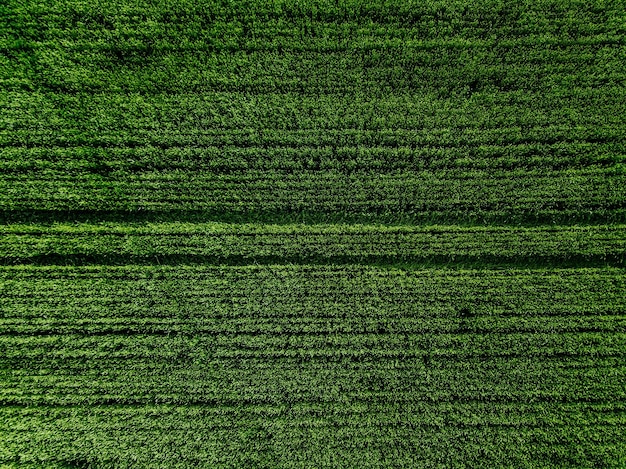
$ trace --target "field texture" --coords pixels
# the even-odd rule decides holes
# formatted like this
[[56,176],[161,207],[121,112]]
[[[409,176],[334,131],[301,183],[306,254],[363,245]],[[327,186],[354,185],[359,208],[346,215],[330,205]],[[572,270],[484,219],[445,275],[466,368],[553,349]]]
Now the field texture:
[[458,0],[110,0],[6,0],[0,3],[0,468],[626,468],[626,2],[622,0],[486,0],[474,3]]

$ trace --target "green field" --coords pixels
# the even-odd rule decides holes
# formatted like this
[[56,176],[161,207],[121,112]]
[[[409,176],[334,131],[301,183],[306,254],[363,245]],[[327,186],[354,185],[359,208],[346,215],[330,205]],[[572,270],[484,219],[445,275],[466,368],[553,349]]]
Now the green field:
[[68,468],[626,468],[626,2],[622,0],[489,0],[473,3],[456,0],[112,0],[6,0],[0,4],[0,469]]

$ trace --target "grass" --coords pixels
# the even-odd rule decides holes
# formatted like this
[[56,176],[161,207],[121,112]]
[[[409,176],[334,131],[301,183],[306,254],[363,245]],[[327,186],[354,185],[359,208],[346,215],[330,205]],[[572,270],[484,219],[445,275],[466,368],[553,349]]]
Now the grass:
[[0,468],[376,468],[437,467],[626,468],[626,365],[626,174],[625,11],[623,2],[548,0],[479,2],[371,0],[107,2],[64,0],[42,2],[7,0],[0,13]]

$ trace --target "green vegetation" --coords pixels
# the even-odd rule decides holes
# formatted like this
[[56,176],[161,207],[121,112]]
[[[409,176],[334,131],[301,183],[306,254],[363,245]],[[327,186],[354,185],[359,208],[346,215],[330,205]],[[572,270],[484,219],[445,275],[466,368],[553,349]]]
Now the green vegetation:
[[6,0],[0,7],[0,468],[439,468],[626,468],[626,5],[623,1],[489,0],[472,4],[458,0],[174,0],[170,1]]

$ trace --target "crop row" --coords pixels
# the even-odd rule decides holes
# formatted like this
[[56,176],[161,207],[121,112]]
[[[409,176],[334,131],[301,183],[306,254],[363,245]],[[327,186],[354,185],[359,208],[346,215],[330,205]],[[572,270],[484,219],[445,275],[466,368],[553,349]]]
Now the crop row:
[[[63,59],[60,54],[42,52],[37,65],[21,70],[4,72],[9,89],[42,90],[73,93],[87,91],[100,93],[109,91],[140,92],[161,92],[175,89],[197,92],[233,91],[258,93],[277,92],[353,93],[374,90],[400,90],[404,92],[435,92],[442,96],[460,93],[464,96],[476,92],[494,92],[520,90],[569,91],[571,87],[593,89],[604,86],[622,86],[626,81],[626,75],[617,66],[609,69],[604,61],[596,65],[564,64],[473,65],[448,63],[440,66],[409,64],[390,67],[364,67],[362,63],[343,70],[332,62],[314,72],[310,72],[303,66],[295,70],[287,68],[281,77],[280,68],[261,72],[239,72],[228,74],[228,70],[212,69],[209,64],[190,59],[172,63],[166,62],[143,66],[141,58],[136,59],[136,67],[118,68],[114,60],[103,55],[97,63],[92,56],[88,64],[77,64],[70,58]],[[328,69],[340,69],[330,73]]]
[[[96,426],[103,426],[112,431],[125,430],[129,418],[137,431],[152,431],[160,429],[180,430],[198,428],[203,426],[220,427],[230,422],[260,422],[264,419],[270,420],[277,426],[287,425],[291,417],[294,425],[303,426],[307,422],[322,424],[325,416],[331,416],[344,424],[351,418],[370,425],[377,421],[402,425],[400,418],[406,419],[406,424],[418,427],[450,424],[454,422],[461,426],[509,427],[548,426],[558,427],[568,424],[621,424],[626,416],[626,405],[622,403],[607,404],[583,403],[543,405],[534,403],[429,402],[397,403],[393,401],[385,408],[362,405],[347,406],[339,401],[318,405],[311,404],[226,406],[179,406],[153,405],[133,407],[119,406],[78,406],[73,409],[51,406],[3,407],[0,411],[0,431],[8,431],[26,427],[81,432]],[[479,416],[484,418],[481,422],[476,421]],[[51,418],[43,420],[44,414]]]
[[605,332],[626,331],[626,313],[619,315],[613,313],[603,316],[597,315],[580,318],[567,317],[535,318],[512,317],[504,318],[494,317],[465,319],[457,317],[446,319],[425,319],[369,318],[360,317],[340,320],[327,318],[304,319],[295,317],[263,319],[250,318],[229,320],[206,318],[199,316],[189,319],[182,311],[169,310],[169,318],[138,318],[118,317],[96,318],[78,313],[76,317],[52,319],[43,311],[43,316],[25,323],[23,319],[0,319],[0,334],[17,335],[81,334],[98,336],[119,334],[126,335],[138,334],[171,335],[179,334],[198,335],[219,335],[235,337],[246,335],[271,336],[275,335],[312,336],[325,336],[333,334],[445,334],[456,333],[499,334],[524,333]]
[[109,146],[137,151],[138,156],[154,148],[184,151],[181,147],[187,147],[189,151],[205,149],[210,152],[211,147],[226,148],[282,148],[306,149],[311,147],[321,149],[328,148],[340,150],[344,147],[368,147],[409,148],[413,150],[466,148],[467,152],[478,151],[481,147],[500,146],[511,148],[527,145],[560,145],[564,147],[577,144],[608,145],[607,157],[621,161],[621,146],[624,142],[624,131],[618,126],[586,125],[573,127],[569,125],[526,126],[518,123],[510,126],[503,125],[499,128],[479,128],[447,126],[436,128],[403,129],[383,128],[375,130],[352,128],[314,128],[304,129],[285,115],[284,126],[279,124],[276,128],[227,128],[217,125],[213,128],[204,127],[199,122],[196,128],[185,131],[166,128],[171,124],[163,123],[163,130],[138,129],[113,131],[109,128],[86,130],[79,128],[64,128],[64,134],[59,134],[60,128],[37,131],[16,130],[0,132],[0,146],[8,151],[23,151],[40,147],[49,151],[64,149],[94,149],[84,151],[101,151]]
[[[304,359],[299,363],[287,363],[279,357],[271,360],[272,366],[258,367],[258,362],[241,357],[232,360],[196,348],[192,351],[169,350],[169,356],[132,357],[132,366],[126,367],[125,361],[83,356],[84,362],[91,361],[91,366],[50,372],[56,363],[49,359],[42,361],[32,357],[31,374],[10,374],[4,378],[5,386],[0,393],[2,406],[41,405],[61,406],[90,404],[135,405],[167,404],[172,405],[208,405],[293,404],[297,403],[326,404],[335,401],[358,405],[394,403],[445,402],[544,403],[623,403],[626,399],[622,381],[626,375],[626,368],[616,363],[606,367],[567,368],[530,354],[527,361],[510,361],[505,357],[486,357],[481,361],[454,360],[449,364],[438,357],[427,362],[421,357],[388,353],[385,361],[388,366],[373,365],[371,361],[376,352],[361,351],[366,358],[361,364],[347,369],[333,358],[332,350],[323,349],[316,352],[332,358],[323,368],[314,359]],[[393,369],[389,364],[403,361],[412,366],[402,369]],[[351,353],[348,349],[342,357],[347,361]],[[152,341],[152,347],[168,345]],[[15,367],[17,363],[8,361],[9,366]]]
[[458,270],[454,268],[407,270],[390,265],[377,268],[372,266],[330,263],[326,265],[260,265],[238,266],[177,265],[71,266],[15,266],[2,268],[0,310],[4,319],[35,321],[47,318],[50,322],[93,319],[97,323],[115,318],[125,318],[134,321],[144,318],[189,321],[225,321],[274,319],[278,322],[297,320],[327,320],[329,324],[355,324],[377,320],[382,324],[414,319],[415,324],[434,319],[456,320],[477,318],[490,319],[517,317],[521,320],[542,317],[549,323],[551,318],[571,318],[573,322],[615,315],[618,319],[626,307],[622,293],[625,286],[622,268],[566,269],[525,269],[500,268],[496,270]]
[[[48,93],[2,92],[0,96],[6,107],[0,121],[3,143],[21,146],[20,140],[27,137],[26,131],[42,136],[63,130],[69,134],[56,137],[73,140],[82,135],[90,136],[97,146],[101,132],[108,136],[112,130],[132,141],[149,136],[189,135],[234,138],[239,133],[244,138],[256,137],[261,145],[265,139],[280,137],[286,131],[317,131],[312,135],[302,134],[299,138],[310,137],[307,145],[324,143],[324,132],[330,132],[337,145],[341,145],[337,133],[360,137],[362,142],[369,144],[381,131],[384,138],[395,136],[397,140],[424,145],[518,144],[544,141],[549,138],[566,142],[603,137],[624,140],[623,116],[625,92],[623,87],[609,85],[591,90],[579,88],[547,93],[535,90],[503,93],[477,93],[469,97],[438,97],[435,93],[410,94],[399,90],[379,96],[372,96],[364,92],[345,95],[339,92],[324,94],[277,93],[253,94],[238,92],[220,92],[202,96],[179,89],[174,93],[147,94],[135,93],[92,94],[84,91],[76,94]],[[15,141],[9,140],[12,132],[18,132]]]
[[570,320],[572,324],[593,324],[595,320],[607,321],[614,316],[617,325],[626,312],[626,300],[623,294],[626,283],[622,268],[566,269],[533,270],[529,269],[474,270],[428,269],[409,270],[358,265],[288,265],[244,266],[170,265],[82,266],[26,266],[4,267],[0,268],[0,318],[24,326],[39,324],[46,328],[56,323],[93,321],[94,328],[107,326],[107,321],[128,320],[130,325],[145,320],[195,323],[195,327],[221,322],[223,329],[242,322],[282,325],[299,321],[319,324],[325,328],[343,326],[356,328],[376,322],[380,330],[397,328],[394,323],[411,324],[415,327],[439,321],[448,326],[468,329],[482,321],[514,325],[514,320],[531,321],[548,328],[553,321]]
[[[231,80],[267,76],[280,76],[281,72],[287,73],[286,77],[294,77],[306,70],[319,75],[322,71],[315,68],[333,65],[334,70],[355,73],[360,67],[361,73],[371,72],[373,77],[384,69],[401,68],[407,70],[429,68],[476,68],[479,63],[490,69],[502,65],[523,70],[529,66],[561,66],[576,65],[596,70],[601,61],[610,66],[615,66],[624,53],[619,40],[568,40],[552,41],[548,39],[504,38],[499,41],[489,40],[454,41],[438,39],[419,41],[408,39],[400,44],[394,40],[379,43],[387,50],[372,50],[355,41],[338,43],[337,50],[308,50],[300,44],[279,52],[271,47],[220,51],[210,43],[194,42],[176,43],[157,40],[148,45],[129,39],[127,34],[126,38],[110,38],[105,42],[86,37],[63,41],[53,40],[20,43],[0,38],[0,51],[10,58],[18,58],[25,52],[37,52],[43,62],[54,50],[57,60],[66,61],[67,66],[91,66],[95,70],[111,72],[111,67],[136,69],[141,60],[150,69],[158,64],[166,67],[179,66],[184,63],[203,69],[213,78],[220,76],[210,71],[216,67],[224,71],[223,78]],[[3,72],[13,71],[18,74],[41,69],[33,68],[34,62],[16,60],[5,64]],[[405,33],[407,29],[391,28],[390,33]],[[313,46],[317,43],[313,38],[308,46]],[[366,43],[374,38],[363,37]]]
[[[390,401],[411,403],[418,402],[533,402],[562,403],[587,402],[623,403],[626,397],[619,385],[625,374],[623,368],[613,373],[612,384],[603,383],[602,375],[606,370],[599,369],[592,373],[576,373],[566,377],[550,374],[551,386],[539,385],[544,375],[530,373],[526,379],[513,379],[508,375],[499,375],[496,370],[482,373],[484,380],[501,380],[499,385],[481,386],[480,377],[466,378],[459,370],[448,370],[450,374],[440,377],[427,373],[388,379],[391,382],[386,391],[372,390],[360,383],[352,383],[350,379],[341,379],[331,373],[314,373],[312,379],[304,369],[298,379],[298,370],[287,370],[280,372],[258,373],[248,376],[240,370],[223,374],[227,384],[219,386],[219,378],[208,376],[204,379],[200,377],[178,376],[174,370],[169,381],[166,373],[154,376],[143,373],[132,377],[137,381],[93,378],[89,377],[63,380],[49,382],[39,377],[32,386],[26,379],[24,383],[10,383],[21,387],[22,392],[16,394],[9,392],[0,394],[0,402],[3,406],[44,405],[139,405],[163,404],[176,405],[234,405],[296,403],[324,404],[338,398],[347,404],[383,405]],[[427,379],[431,380],[418,391],[409,392],[404,389],[393,390],[394,381],[404,381],[407,385],[416,379]],[[326,380],[334,380],[330,386]]]
[[[318,420],[292,427],[286,422],[233,420],[231,428],[214,428],[210,420],[200,419],[190,428],[163,429],[159,431],[119,431],[107,429],[105,412],[99,424],[87,433],[75,431],[54,432],[32,427],[31,432],[10,432],[6,446],[5,467],[35,469],[87,465],[98,467],[132,468],[136,461],[146,461],[142,466],[151,469],[197,467],[205,464],[217,468],[250,467],[277,467],[293,469],[308,466],[345,469],[356,467],[368,468],[439,467],[445,462],[461,468],[483,463],[500,466],[513,464],[517,467],[556,466],[566,461],[571,467],[582,467],[600,463],[602,467],[617,468],[625,459],[623,452],[624,438],[617,425],[605,424],[577,426],[518,427],[470,425],[456,427],[454,423],[418,426],[384,425],[377,426],[369,420],[356,418],[334,426],[332,419]],[[575,447],[577,452],[564,450],[564,445]],[[533,441],[531,449],[520,442]],[[79,420],[79,415],[70,417],[71,421]]]
[[200,148],[192,147],[161,148],[149,146],[137,148],[122,148],[76,147],[71,148],[13,147],[4,148],[0,157],[0,173],[60,170],[94,172],[103,174],[121,171],[143,171],[166,170],[207,171],[219,173],[240,172],[248,170],[292,171],[355,171],[385,173],[400,171],[467,169],[494,170],[542,167],[549,170],[598,166],[611,166],[626,161],[626,142],[591,143],[582,142],[545,143],[540,142],[515,145],[488,145],[396,147],[344,146],[258,147],[217,146]]
[[131,263],[134,258],[150,256],[152,263],[167,262],[168,257],[213,259],[217,262],[235,258],[238,262],[253,263],[258,259],[278,263],[322,260],[329,262],[391,261],[398,263],[406,261],[465,262],[530,262],[551,259],[555,262],[571,260],[595,260],[622,263],[626,257],[626,227],[621,225],[612,226],[513,228],[457,227],[383,227],[350,225],[229,225],[208,223],[196,225],[184,224],[155,224],[146,227],[120,224],[76,225],[0,225],[0,259],[7,264],[55,257],[59,260],[80,256],[106,262],[123,262],[125,256]]
[[355,0],[303,2],[297,3],[278,1],[266,2],[254,1],[245,7],[237,2],[224,3],[208,2],[175,2],[170,5],[152,4],[141,2],[130,5],[113,1],[104,6],[92,0],[85,2],[50,2],[45,5],[30,3],[7,9],[3,12],[3,19],[12,23],[10,31],[24,38],[33,39],[51,38],[70,39],[88,31],[100,38],[121,30],[132,32],[132,38],[163,38],[173,42],[182,37],[215,38],[221,35],[225,41],[242,36],[252,38],[259,36],[266,43],[277,37],[300,37],[303,26],[309,26],[314,37],[317,29],[325,24],[350,29],[352,24],[361,33],[366,32],[379,37],[394,37],[387,29],[402,28],[419,37],[472,38],[476,37],[556,35],[560,37],[577,37],[606,32],[619,32],[624,13],[617,5],[608,5],[598,1],[575,5],[561,2],[539,3],[526,6],[503,4],[493,0],[469,7],[461,2],[422,2],[382,1],[364,2]]
[[[248,44],[248,50],[241,50],[239,43],[215,52],[215,46],[200,41],[175,47],[162,42],[157,47],[129,43],[114,45],[111,39],[98,42],[84,41],[73,44],[63,41],[27,46],[19,41],[0,43],[0,82],[2,90],[23,91],[52,91],[64,93],[115,93],[198,92],[295,93],[313,96],[326,93],[365,93],[371,97],[397,92],[415,94],[434,93],[441,97],[453,95],[462,99],[479,93],[494,94],[511,92],[576,95],[582,92],[601,94],[608,88],[623,92],[624,74],[619,66],[624,59],[619,40],[604,39],[586,43],[577,41],[548,44],[540,40],[533,43],[510,42],[505,45],[492,41],[479,44],[472,42],[456,44],[372,40],[368,46],[356,42],[356,50],[335,41],[325,41],[298,48],[288,44],[274,45],[270,51],[256,43]],[[551,46],[558,59],[543,51]]]
[[217,214],[227,220],[230,214],[259,214],[258,219],[269,218],[278,213],[306,216],[309,212],[349,218],[370,217],[384,221],[448,219],[506,220],[510,223],[534,220],[546,221],[595,219],[614,222],[623,220],[626,196],[625,176],[616,171],[587,170],[546,173],[540,170],[496,171],[448,171],[388,174],[349,174],[334,172],[293,172],[249,171],[241,175],[215,174],[177,171],[126,173],[104,176],[97,174],[70,174],[63,172],[42,172],[5,175],[0,181],[0,210],[56,210],[60,215],[67,210],[108,210],[141,211],[201,210],[213,217]]
[[[471,334],[407,334],[406,338],[392,334],[331,334],[324,336],[262,336],[242,333],[238,336],[154,336],[149,334],[130,336],[108,335],[95,337],[73,334],[45,336],[1,336],[5,385],[2,391],[3,398],[19,398],[28,391],[45,400],[44,390],[48,390],[50,400],[63,400],[65,392],[92,394],[99,394],[103,385],[133,399],[143,387],[175,394],[178,401],[184,400],[184,389],[194,388],[204,393],[262,395],[262,385],[270,395],[289,380],[290,387],[305,390],[307,386],[320,397],[339,390],[333,386],[343,382],[345,390],[362,388],[375,397],[377,392],[401,392],[407,400],[427,400],[429,394],[438,394],[442,399],[458,393],[470,398],[476,389],[484,396],[490,388],[502,395],[517,394],[568,395],[568,401],[590,396],[591,389],[563,389],[556,380],[580,379],[606,397],[609,391],[616,393],[610,400],[625,400],[626,396],[620,384],[626,371],[623,364],[625,333],[590,333],[477,335]],[[378,381],[386,384],[378,389],[370,387]],[[541,381],[540,376],[550,376],[555,381]],[[441,385],[455,375],[455,383]],[[256,381],[257,387],[243,385]],[[498,376],[498,380],[484,378]]]
[[603,356],[623,356],[626,339],[626,332],[617,329],[615,332],[566,332],[555,334],[548,332],[514,332],[498,334],[476,334],[469,331],[455,331],[448,333],[413,333],[402,334],[373,332],[363,334],[339,333],[317,334],[222,334],[208,335],[180,334],[119,334],[97,335],[72,334],[32,335],[5,335],[0,337],[0,345],[5,359],[23,358],[25,366],[31,367],[37,360],[60,359],[94,360],[99,359],[169,359],[173,364],[184,363],[184,357],[225,360],[298,358],[302,360],[374,359],[392,362],[410,357],[439,356],[466,358],[470,357],[501,358],[520,356],[530,359],[537,356],[574,357],[578,355]]
[[378,74],[377,79],[362,80],[357,87],[346,81],[334,83],[329,79],[320,78],[304,86],[299,78],[280,80],[270,77],[263,79],[235,82],[217,77],[213,79],[178,73],[176,68],[166,69],[155,69],[151,74],[122,74],[118,81],[111,82],[106,74],[91,74],[89,69],[76,71],[60,77],[45,75],[30,86],[23,86],[18,89],[45,90],[72,93],[77,91],[106,92],[110,91],[134,93],[141,92],[153,93],[171,90],[179,86],[185,90],[196,92],[242,92],[246,93],[293,92],[325,93],[330,91],[346,93],[367,92],[371,89],[380,89],[383,83],[387,83],[387,89],[397,89],[413,92],[437,92],[444,96],[459,92],[464,94],[477,90],[499,91],[526,90],[525,86],[548,91],[556,88],[567,89],[573,87],[594,89],[605,85],[622,86],[626,81],[626,74],[612,73],[595,74],[593,69],[588,73],[580,72],[576,74],[548,69],[540,70],[532,69],[522,73],[508,72],[506,68],[488,69],[469,76],[467,70],[452,71],[448,69],[440,70],[426,74],[413,71],[396,70]]

